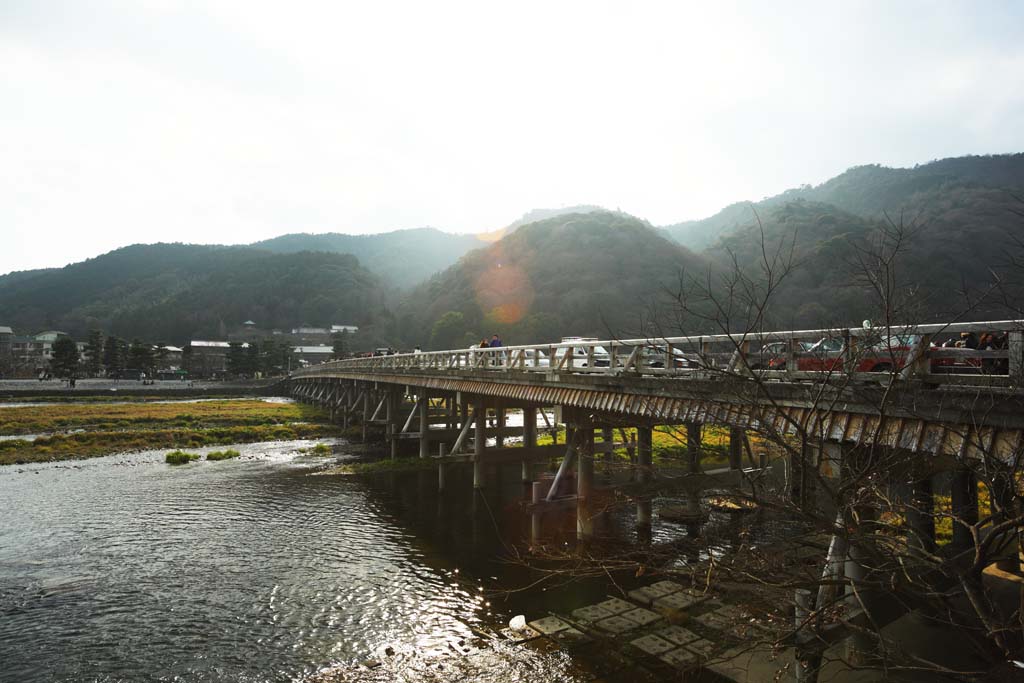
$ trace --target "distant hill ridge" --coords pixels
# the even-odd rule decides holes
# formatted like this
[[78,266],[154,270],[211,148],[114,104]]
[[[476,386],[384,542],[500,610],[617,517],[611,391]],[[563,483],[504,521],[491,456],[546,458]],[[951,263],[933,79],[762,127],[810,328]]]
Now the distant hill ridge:
[[[251,318],[265,328],[350,323],[364,328],[363,344],[417,344],[458,343],[498,331],[520,341],[553,340],[564,334],[597,335],[638,333],[681,270],[723,272],[735,265],[756,276],[761,256],[755,210],[770,244],[791,239],[800,267],[775,294],[772,324],[783,329],[862,319],[869,313],[863,291],[849,285],[851,253],[875,234],[884,215],[913,228],[907,232],[909,255],[901,267],[900,284],[918,297],[913,319],[934,320],[963,312],[960,288],[987,284],[996,272],[1014,293],[1024,255],[1024,154],[943,159],[907,170],[861,165],[815,187],[797,188],[759,202],[732,204],[710,218],[656,229],[642,219],[592,206],[536,210],[509,224],[504,235],[492,242],[426,227],[373,235],[291,234],[244,246],[162,244],[129,246],[67,267],[10,273],[0,277],[0,325],[11,325],[20,333],[59,328],[81,338],[91,328],[152,341],[181,342],[193,336],[220,336],[223,330]],[[971,309],[971,319],[1020,314],[988,304]]]
[[663,227],[676,241],[693,249],[702,250],[727,233],[754,222],[754,211],[764,212],[796,200],[804,200],[831,204],[841,210],[863,217],[876,218],[886,211],[898,213],[921,204],[919,195],[935,196],[936,191],[953,186],[981,186],[1019,191],[1024,188],[1024,153],[1002,155],[972,156],[938,160],[911,168],[890,168],[877,165],[856,166],[819,185],[791,189],[778,195],[753,202],[739,202],[729,205],[709,218],[683,222]]

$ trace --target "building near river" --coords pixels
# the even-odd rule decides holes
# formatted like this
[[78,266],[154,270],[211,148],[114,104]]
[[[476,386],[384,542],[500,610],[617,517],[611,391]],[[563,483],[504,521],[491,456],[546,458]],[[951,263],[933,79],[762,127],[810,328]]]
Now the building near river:
[[5,377],[11,373],[13,369],[12,343],[14,335],[13,329],[8,326],[0,326],[0,377]]
[[209,378],[223,375],[227,368],[227,355],[231,345],[226,341],[192,340],[183,351],[183,363],[190,376],[196,378]]
[[313,365],[322,363],[331,360],[333,356],[333,346],[327,345],[316,345],[314,346],[297,346],[293,347],[293,357],[302,365]]

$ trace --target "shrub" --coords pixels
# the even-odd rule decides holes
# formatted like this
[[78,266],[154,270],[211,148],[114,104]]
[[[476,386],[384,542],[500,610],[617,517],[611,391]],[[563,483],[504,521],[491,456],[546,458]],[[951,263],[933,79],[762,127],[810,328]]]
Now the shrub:
[[310,450],[310,454],[324,456],[333,454],[333,449],[325,444],[318,443]]
[[197,454],[188,453],[180,450],[176,450],[166,454],[165,458],[165,462],[173,465],[186,464],[194,460],[198,460],[201,457]]
[[240,457],[241,453],[233,449],[227,449],[222,451],[215,451],[208,454],[206,458],[209,461],[217,461],[231,459]]

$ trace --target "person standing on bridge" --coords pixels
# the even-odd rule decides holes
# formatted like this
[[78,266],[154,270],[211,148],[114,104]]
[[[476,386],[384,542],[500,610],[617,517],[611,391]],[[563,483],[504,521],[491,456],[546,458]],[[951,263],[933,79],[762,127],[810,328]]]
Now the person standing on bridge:
[[500,338],[497,334],[493,334],[490,342],[488,347],[494,348],[498,348],[503,346],[502,342]]

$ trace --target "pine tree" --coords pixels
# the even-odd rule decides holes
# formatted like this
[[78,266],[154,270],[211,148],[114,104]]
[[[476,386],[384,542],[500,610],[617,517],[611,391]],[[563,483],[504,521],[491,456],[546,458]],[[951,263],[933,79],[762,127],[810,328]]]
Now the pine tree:
[[100,375],[104,368],[104,335],[100,330],[94,329],[89,332],[88,340],[85,347],[84,369],[88,375],[94,377]]
[[76,375],[80,359],[77,345],[70,337],[64,336],[60,336],[55,341],[52,348],[52,356],[50,361],[51,371],[55,376],[63,378],[68,378]]

